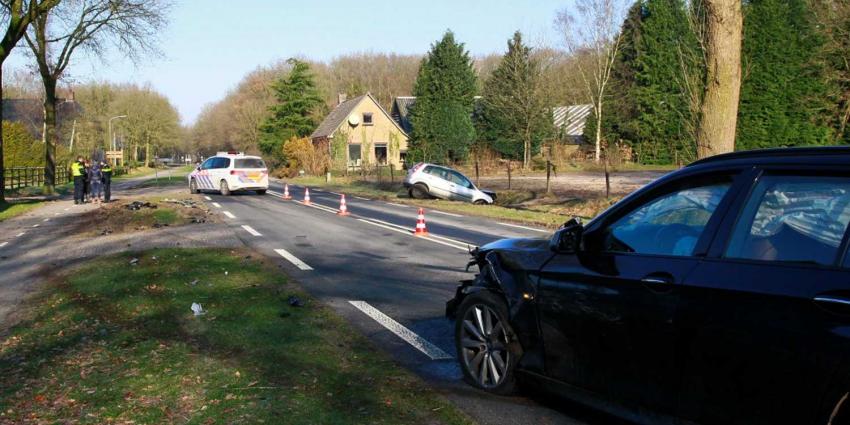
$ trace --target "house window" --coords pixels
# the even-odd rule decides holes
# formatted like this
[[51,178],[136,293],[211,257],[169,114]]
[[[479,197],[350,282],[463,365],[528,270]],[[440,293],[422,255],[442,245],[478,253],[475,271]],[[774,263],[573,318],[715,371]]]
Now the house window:
[[371,113],[363,113],[363,124],[367,126],[369,126],[373,125],[373,114]]
[[361,162],[361,144],[348,144],[348,151],[349,165],[358,166]]
[[377,142],[374,149],[376,162],[379,165],[387,165],[387,143],[379,144]]

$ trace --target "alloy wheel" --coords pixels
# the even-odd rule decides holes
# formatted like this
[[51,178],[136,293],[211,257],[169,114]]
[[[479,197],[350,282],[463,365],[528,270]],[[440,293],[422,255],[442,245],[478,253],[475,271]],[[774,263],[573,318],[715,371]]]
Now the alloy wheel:
[[493,388],[498,386],[506,377],[510,360],[508,336],[502,321],[498,314],[488,306],[483,304],[475,304],[469,308],[464,316],[461,334],[461,355],[465,366],[472,378],[483,388]]

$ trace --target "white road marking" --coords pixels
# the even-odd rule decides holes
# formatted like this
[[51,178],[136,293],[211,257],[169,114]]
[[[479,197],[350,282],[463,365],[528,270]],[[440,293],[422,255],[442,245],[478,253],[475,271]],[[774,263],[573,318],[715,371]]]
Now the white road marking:
[[62,214],[63,213],[57,212],[53,214],[56,216],[58,216]]
[[229,218],[234,219],[236,218],[235,215],[234,215],[228,211],[223,211],[223,214]]
[[390,202],[386,202],[386,204],[399,207],[403,207],[404,208],[408,207],[407,205],[395,203]]
[[497,224],[509,227],[517,228],[527,230],[543,233],[551,233],[550,231],[524,226],[507,223],[498,222]]
[[207,201],[211,201],[212,199],[212,198],[208,196],[204,196],[204,197]]
[[9,243],[7,242],[3,242],[1,243],[0,244],[0,248],[1,248],[7,245]]
[[251,227],[247,225],[242,225],[241,227],[254,236],[261,236],[263,235]]
[[352,197],[357,199],[362,200],[368,201],[372,199],[356,196],[352,196]]
[[31,227],[36,228],[40,226],[40,224],[35,224]]
[[283,249],[275,249],[274,251],[289,261],[297,267],[302,270],[313,270],[313,268],[308,265],[287,251]]
[[46,218],[42,221],[44,222],[48,222],[50,219],[51,218]]
[[329,193],[339,196],[342,196],[342,194],[340,193],[329,191]]
[[64,211],[68,211],[71,209],[69,208],[65,208]]
[[221,208],[221,205],[220,204],[216,202],[212,202],[212,205],[217,208]]
[[[395,231],[410,236],[414,236],[414,230],[379,220],[373,219],[366,220],[362,219],[357,219],[359,221],[379,227],[389,230]],[[429,234],[429,236],[421,239],[458,249],[464,251],[468,251],[470,244],[464,245],[464,242]]]
[[373,307],[364,301],[349,301],[349,303],[359,310],[364,313],[415,348],[423,353],[433,360],[437,360],[452,359],[453,357],[423,338]]
[[296,200],[295,202],[305,206],[311,207],[331,213],[335,214],[339,211],[335,209],[324,205],[313,202],[309,204],[307,204],[302,201]]
[[324,191],[314,188],[313,191],[316,192],[320,193]]
[[15,236],[17,238],[22,236],[27,232],[21,232]]
[[451,213],[444,212],[442,211],[430,210],[427,212],[432,213],[439,214],[448,216],[457,217],[464,217],[463,215]]

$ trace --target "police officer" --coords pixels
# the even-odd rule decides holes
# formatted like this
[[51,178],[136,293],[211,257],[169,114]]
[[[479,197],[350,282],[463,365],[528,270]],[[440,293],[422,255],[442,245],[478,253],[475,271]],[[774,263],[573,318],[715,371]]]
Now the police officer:
[[74,186],[74,198],[75,204],[81,204],[84,200],[84,196],[85,176],[86,172],[82,157],[78,157],[76,162],[71,164],[71,170]]
[[107,162],[101,163],[101,170],[105,202],[110,202],[111,198],[111,188],[112,166]]

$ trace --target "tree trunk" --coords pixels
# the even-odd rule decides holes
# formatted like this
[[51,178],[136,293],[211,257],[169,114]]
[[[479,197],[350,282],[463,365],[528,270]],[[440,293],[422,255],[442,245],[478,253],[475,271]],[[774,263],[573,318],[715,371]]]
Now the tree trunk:
[[707,26],[706,45],[706,88],[701,110],[701,119],[697,134],[697,152],[699,159],[722,153],[734,151],[741,82],[741,53],[743,18],[741,0],[705,0]]
[[56,81],[51,78],[44,78],[45,95],[44,104],[44,130],[45,152],[45,186],[48,193],[52,193],[55,186],[55,170],[55,159],[56,145],[58,141],[58,135],[56,127]]
[[149,141],[146,141],[145,150],[145,166],[150,166],[150,145]]
[[601,148],[602,130],[601,132],[602,124],[602,112],[603,110],[601,97],[598,101],[599,103],[596,108],[596,119],[595,142],[595,162],[598,163],[601,158]]

